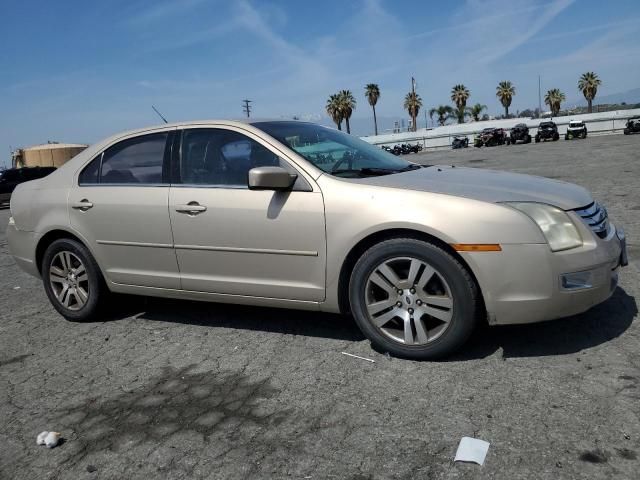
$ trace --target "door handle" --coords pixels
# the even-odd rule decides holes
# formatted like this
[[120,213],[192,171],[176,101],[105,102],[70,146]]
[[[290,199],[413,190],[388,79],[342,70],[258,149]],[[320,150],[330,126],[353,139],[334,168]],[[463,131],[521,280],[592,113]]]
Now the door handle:
[[206,211],[207,207],[198,203],[198,202],[193,201],[186,205],[178,205],[175,209],[177,212],[187,214],[193,216],[197,215]]
[[93,203],[89,202],[87,199],[83,199],[82,201],[76,202],[72,204],[72,208],[78,210],[83,211],[83,212],[88,210],[93,207]]

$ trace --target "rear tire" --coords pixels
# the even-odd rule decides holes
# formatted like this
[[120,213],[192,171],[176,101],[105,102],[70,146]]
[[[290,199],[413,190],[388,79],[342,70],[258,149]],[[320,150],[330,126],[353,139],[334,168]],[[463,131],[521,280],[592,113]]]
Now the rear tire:
[[41,270],[45,291],[54,308],[66,319],[72,321],[85,321],[95,318],[103,301],[109,293],[101,274],[99,267],[86,247],[77,241],[70,239],[60,239],[53,242],[46,250],[43,257]]
[[476,322],[479,295],[477,286],[467,270],[451,254],[431,243],[409,238],[398,238],[381,242],[367,250],[357,262],[352,273],[349,286],[349,297],[352,313],[357,324],[365,336],[379,349],[400,357],[419,360],[440,358],[452,353],[466,342],[473,330]]
[[537,134],[535,137],[535,143],[539,143],[540,142],[540,138]]
[[624,135],[629,135],[629,133],[630,133],[628,128],[625,128],[623,131]]

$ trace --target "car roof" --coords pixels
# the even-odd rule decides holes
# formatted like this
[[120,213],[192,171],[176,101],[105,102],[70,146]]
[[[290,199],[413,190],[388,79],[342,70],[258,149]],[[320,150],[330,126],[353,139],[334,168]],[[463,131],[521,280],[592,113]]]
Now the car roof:
[[177,122],[171,122],[163,124],[158,124],[132,130],[120,132],[108,138],[127,136],[132,136],[139,133],[143,133],[159,129],[165,129],[178,128],[192,126],[211,126],[220,125],[235,126],[239,127],[267,122],[274,122],[285,123],[289,122],[304,123],[315,123],[290,119],[273,119],[267,118],[263,119],[255,118],[246,118],[244,119],[213,119],[197,120]]

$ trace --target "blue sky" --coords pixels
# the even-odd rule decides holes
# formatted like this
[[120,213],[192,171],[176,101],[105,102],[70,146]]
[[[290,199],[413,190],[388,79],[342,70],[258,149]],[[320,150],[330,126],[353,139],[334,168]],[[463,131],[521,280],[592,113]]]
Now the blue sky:
[[576,84],[579,74],[592,69],[603,79],[600,96],[640,87],[640,3],[636,0],[486,0],[452,1],[386,0],[223,0],[126,0],[35,2],[26,0],[19,2],[2,1],[3,26],[0,35],[0,164],[9,162],[9,148],[52,141],[92,143],[117,131],[159,123],[150,106],[154,103],[169,120],[239,117],[242,98],[252,98],[256,117],[293,116],[326,122],[324,107],[327,96],[339,89],[352,89],[359,103],[353,117],[368,118],[371,110],[362,94],[365,83],[379,83],[382,95],[377,108],[380,116],[403,116],[402,98],[410,88],[410,77],[415,75],[426,108],[448,103],[452,85],[463,82],[471,91],[470,103],[486,103],[491,114],[502,112],[494,92],[498,80],[511,80],[518,89],[511,110],[537,106],[537,75],[542,75],[543,90],[557,86],[571,99],[579,99]]

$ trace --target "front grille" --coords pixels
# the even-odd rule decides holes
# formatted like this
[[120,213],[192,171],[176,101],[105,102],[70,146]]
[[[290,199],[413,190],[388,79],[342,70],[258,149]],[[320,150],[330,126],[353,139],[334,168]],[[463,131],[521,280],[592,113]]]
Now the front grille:
[[596,201],[587,206],[574,211],[583,219],[599,238],[604,238],[608,235],[609,227],[608,214],[606,208],[597,203]]

